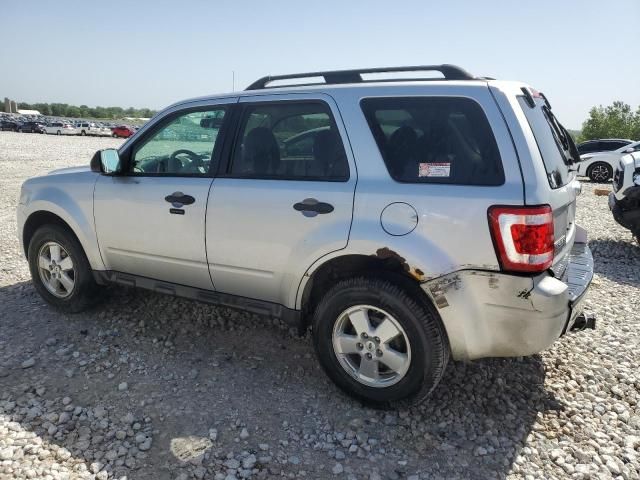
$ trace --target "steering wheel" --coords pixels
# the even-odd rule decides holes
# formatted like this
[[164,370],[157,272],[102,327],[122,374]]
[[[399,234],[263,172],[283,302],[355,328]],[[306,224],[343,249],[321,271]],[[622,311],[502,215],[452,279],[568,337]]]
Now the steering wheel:
[[181,168],[185,168],[185,164],[178,157],[177,159],[178,155],[187,155],[191,160],[191,165],[188,166],[192,169],[197,169],[204,165],[203,160],[200,155],[199,155],[194,152],[187,149],[179,149],[172,153],[169,160],[179,160],[182,166]]
[[170,158],[175,160],[178,155],[185,154],[190,157],[193,161],[200,161],[201,157],[197,154],[192,151],[185,149],[179,149],[172,153],[170,157]]

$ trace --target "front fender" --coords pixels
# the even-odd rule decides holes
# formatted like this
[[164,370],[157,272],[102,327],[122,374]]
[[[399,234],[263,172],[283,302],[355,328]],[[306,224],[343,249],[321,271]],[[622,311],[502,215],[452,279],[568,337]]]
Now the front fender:
[[[46,212],[56,215],[70,227],[80,242],[92,269],[97,270],[105,269],[99,251],[95,229],[93,213],[93,192],[96,176],[87,173],[68,175],[56,175],[41,177],[28,181],[25,188],[28,192],[28,202],[20,206],[19,215],[23,218],[19,222],[20,233],[22,240],[24,235],[24,227],[32,215],[38,212]],[[63,177],[73,177],[73,181],[69,179]],[[50,181],[45,183],[45,179]]]

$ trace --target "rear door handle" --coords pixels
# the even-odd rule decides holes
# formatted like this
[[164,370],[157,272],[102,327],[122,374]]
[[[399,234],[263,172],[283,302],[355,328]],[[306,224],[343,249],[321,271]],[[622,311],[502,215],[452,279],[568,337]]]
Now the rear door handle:
[[169,202],[176,208],[180,208],[184,205],[189,205],[195,203],[195,198],[189,195],[185,194],[181,192],[175,192],[165,197],[165,201]]
[[307,198],[302,201],[297,203],[292,206],[297,211],[301,212],[304,216],[309,217],[314,217],[320,214],[327,214],[333,212],[334,208],[331,204],[323,202],[319,202],[316,198]]

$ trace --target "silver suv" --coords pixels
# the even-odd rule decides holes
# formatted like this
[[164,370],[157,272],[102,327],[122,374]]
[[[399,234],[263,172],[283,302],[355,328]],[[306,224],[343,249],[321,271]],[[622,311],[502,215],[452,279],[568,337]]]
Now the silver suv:
[[[103,284],[116,283],[243,309],[294,322],[304,331],[310,326],[318,359],[331,379],[344,390],[371,403],[416,402],[425,398],[439,382],[450,357],[457,360],[530,355],[545,349],[566,332],[594,325],[580,311],[594,269],[585,231],[574,223],[576,196],[581,192],[572,167],[579,153],[543,95],[524,84],[476,77],[453,65],[431,66],[323,72],[261,78],[243,92],[187,100],[164,109],[117,150],[98,151],[88,168],[63,169],[24,182],[18,209],[19,231],[35,286],[46,301],[64,311],[79,312],[96,300]],[[413,71],[418,78],[393,79],[394,73]],[[424,78],[434,70],[444,78]]]

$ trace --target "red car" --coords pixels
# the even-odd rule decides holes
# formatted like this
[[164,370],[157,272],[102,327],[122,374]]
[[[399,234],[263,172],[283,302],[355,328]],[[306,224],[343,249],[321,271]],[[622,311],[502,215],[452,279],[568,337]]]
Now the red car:
[[114,137],[127,138],[133,135],[136,131],[131,128],[126,126],[118,126],[113,128],[112,129],[112,136]]

